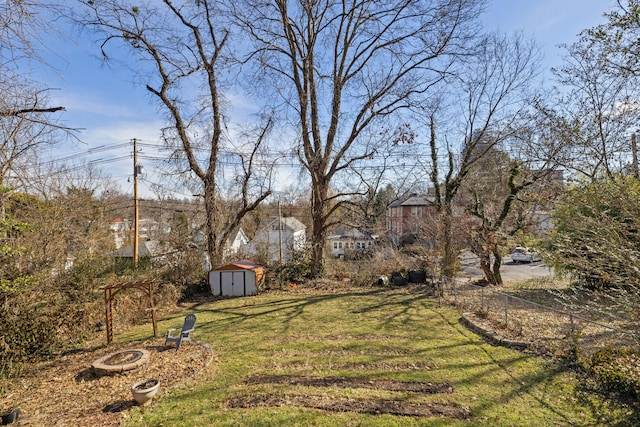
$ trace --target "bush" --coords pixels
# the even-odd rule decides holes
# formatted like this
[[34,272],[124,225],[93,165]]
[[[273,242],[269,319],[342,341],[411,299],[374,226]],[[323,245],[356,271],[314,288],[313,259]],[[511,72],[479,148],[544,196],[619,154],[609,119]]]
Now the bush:
[[640,352],[626,348],[612,347],[606,347],[596,351],[593,355],[581,362],[582,367],[599,381],[605,389],[629,395],[635,398],[640,397]]
[[292,259],[287,262],[271,265],[268,270],[272,281],[274,281],[279,288],[283,288],[291,283],[296,284],[303,283],[310,275],[312,266],[310,257],[305,252],[295,252]]
[[[104,294],[100,286],[117,283],[142,280],[150,278],[150,274],[159,273],[153,270],[145,271],[141,269],[125,277],[113,273],[113,263],[100,258],[77,263],[71,270],[55,276],[49,276],[33,282],[20,292],[4,292],[0,312],[0,377],[6,379],[20,375],[23,363],[45,359],[82,342],[95,333],[98,321],[105,321],[104,302]],[[118,294],[113,310],[115,328],[124,325],[150,321],[146,296],[140,291],[128,290]],[[176,284],[158,279],[154,288],[155,307],[173,307],[180,297],[184,287],[181,283]]]

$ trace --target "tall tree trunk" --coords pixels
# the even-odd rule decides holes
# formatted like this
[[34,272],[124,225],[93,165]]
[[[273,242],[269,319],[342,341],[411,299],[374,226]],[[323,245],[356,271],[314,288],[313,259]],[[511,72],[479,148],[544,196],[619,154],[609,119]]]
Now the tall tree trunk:
[[218,224],[220,220],[218,213],[218,206],[217,195],[214,182],[205,182],[204,193],[206,217],[207,229],[207,251],[209,258],[211,268],[216,268],[221,266],[223,261],[223,249],[220,243],[218,232],[219,228]]
[[499,251],[498,245],[493,246],[493,254],[494,258],[493,267],[493,272],[494,284],[498,286],[503,285],[503,280],[501,274],[501,267],[502,257]]
[[317,178],[313,184],[311,214],[312,212],[311,260],[311,278],[319,278],[324,272],[324,245],[326,241],[326,219],[328,186],[322,178]]
[[445,197],[441,218],[443,226],[442,229],[443,251],[442,274],[447,277],[454,277],[457,263],[457,252],[454,244],[453,233],[453,212],[452,201]]
[[483,272],[485,276],[486,281],[490,284],[495,284],[496,277],[495,276],[494,271],[492,271],[491,258],[488,251],[484,253],[479,257],[480,261],[480,267]]

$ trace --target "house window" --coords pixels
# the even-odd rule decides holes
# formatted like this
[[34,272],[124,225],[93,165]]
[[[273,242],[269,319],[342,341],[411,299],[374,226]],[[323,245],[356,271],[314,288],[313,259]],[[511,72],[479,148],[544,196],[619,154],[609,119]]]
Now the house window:
[[420,206],[412,206],[411,209],[411,216],[414,217],[422,217],[422,207]]
[[338,249],[338,242],[333,242],[333,247],[334,251],[336,249]]

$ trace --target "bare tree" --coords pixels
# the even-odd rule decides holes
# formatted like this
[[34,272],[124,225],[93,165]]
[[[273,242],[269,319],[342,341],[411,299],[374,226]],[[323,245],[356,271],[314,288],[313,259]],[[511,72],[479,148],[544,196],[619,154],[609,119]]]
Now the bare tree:
[[459,103],[454,104],[449,117],[451,126],[449,135],[461,135],[462,144],[453,145],[449,140],[445,140],[447,163],[443,179],[440,170],[438,131],[435,112],[430,118],[430,144],[431,166],[430,176],[435,192],[435,203],[441,219],[441,244],[443,252],[442,273],[451,278],[455,272],[459,247],[454,239],[454,204],[460,190],[468,176],[480,159],[493,153],[494,148],[526,129],[519,124],[520,120],[535,100],[532,89],[538,70],[539,54],[534,44],[528,41],[519,33],[511,37],[493,34],[480,40],[478,53],[467,61],[451,83],[454,90],[448,95],[455,99],[459,99]]
[[[223,93],[229,86],[225,79],[233,71],[233,55],[238,46],[226,15],[217,1],[192,1],[168,0],[144,3],[124,0],[80,1],[86,13],[79,21],[101,33],[103,37],[101,47],[105,59],[110,59],[107,50],[112,43],[127,46],[138,62],[135,71],[144,82],[147,89],[166,113],[169,125],[163,132],[164,142],[173,150],[172,159],[186,164],[186,179],[195,179],[202,190],[207,218],[207,248],[212,265],[216,266],[222,261],[225,244],[245,215],[255,209],[271,192],[268,171],[260,176],[260,151],[265,143],[272,123],[271,117],[267,116],[246,145],[241,146],[242,134],[231,135],[225,121],[225,99]],[[234,190],[238,196],[237,204],[229,215],[224,215],[225,203],[230,197],[220,197],[224,182],[221,164],[229,161],[226,155],[234,158],[238,165]]]
[[45,7],[44,2],[36,1],[7,0],[0,3],[0,90],[1,94],[0,99],[0,221],[5,219],[5,203],[11,189],[9,179],[24,177],[22,169],[42,146],[56,143],[64,134],[71,135],[75,131],[60,124],[57,113],[65,109],[60,106],[50,107],[48,100],[48,91],[45,86],[29,79],[27,70],[30,61],[41,61],[38,50],[43,48],[42,35],[51,28],[40,13]]
[[[461,193],[469,199],[469,211],[475,219],[470,225],[470,234],[468,238],[470,250],[479,257],[481,267],[487,283],[493,285],[502,285],[501,267],[502,263],[502,250],[506,244],[513,242],[517,234],[532,234],[537,231],[535,227],[536,208],[543,206],[548,209],[549,200],[557,198],[558,193],[550,190],[555,176],[553,158],[540,165],[537,161],[523,160],[512,157],[505,153],[494,152],[491,156],[486,156],[477,163],[476,168],[470,172],[469,177]],[[556,190],[563,187],[556,183]],[[542,166],[533,170],[532,166]]]
[[322,271],[324,250],[328,228],[334,224],[333,215],[344,202],[344,193],[332,187],[334,179],[359,163],[370,158],[380,140],[375,138],[375,128],[394,120],[399,112],[430,91],[447,73],[454,58],[465,51],[467,40],[476,29],[474,22],[483,5],[483,0],[396,0],[384,2],[337,0],[309,1],[270,1],[239,3],[235,13],[243,27],[250,33],[257,45],[252,58],[259,58],[260,71],[265,71],[282,102],[282,106],[292,119],[292,126],[299,139],[299,150],[301,162],[310,175],[312,189],[311,198],[312,231],[311,236],[313,276],[319,276]]
[[560,86],[560,92],[557,97],[556,106],[540,105],[539,109],[553,138],[563,142],[565,147],[562,158],[558,159],[564,168],[573,171],[577,176],[592,179],[604,177],[611,178],[630,163],[631,146],[629,132],[636,128],[640,115],[637,97],[638,91],[638,83],[636,78],[628,72],[619,72],[610,65],[610,51],[595,40],[590,39],[588,31],[583,33],[579,40],[570,46],[565,46],[567,54],[562,67],[554,71]]
[[607,53],[604,57],[607,74],[622,74],[638,76],[640,72],[640,63],[637,53],[640,47],[640,2],[636,0],[616,0],[617,6],[610,12],[603,14],[607,19],[606,23],[597,26],[586,30],[581,33],[581,39],[589,41]]

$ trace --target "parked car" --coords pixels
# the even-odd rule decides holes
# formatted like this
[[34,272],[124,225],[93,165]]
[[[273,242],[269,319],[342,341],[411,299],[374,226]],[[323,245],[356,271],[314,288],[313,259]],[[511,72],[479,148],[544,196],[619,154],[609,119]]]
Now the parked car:
[[511,255],[512,261],[516,263],[530,263],[538,261],[541,261],[541,255],[532,248],[522,247],[516,247],[514,251]]

